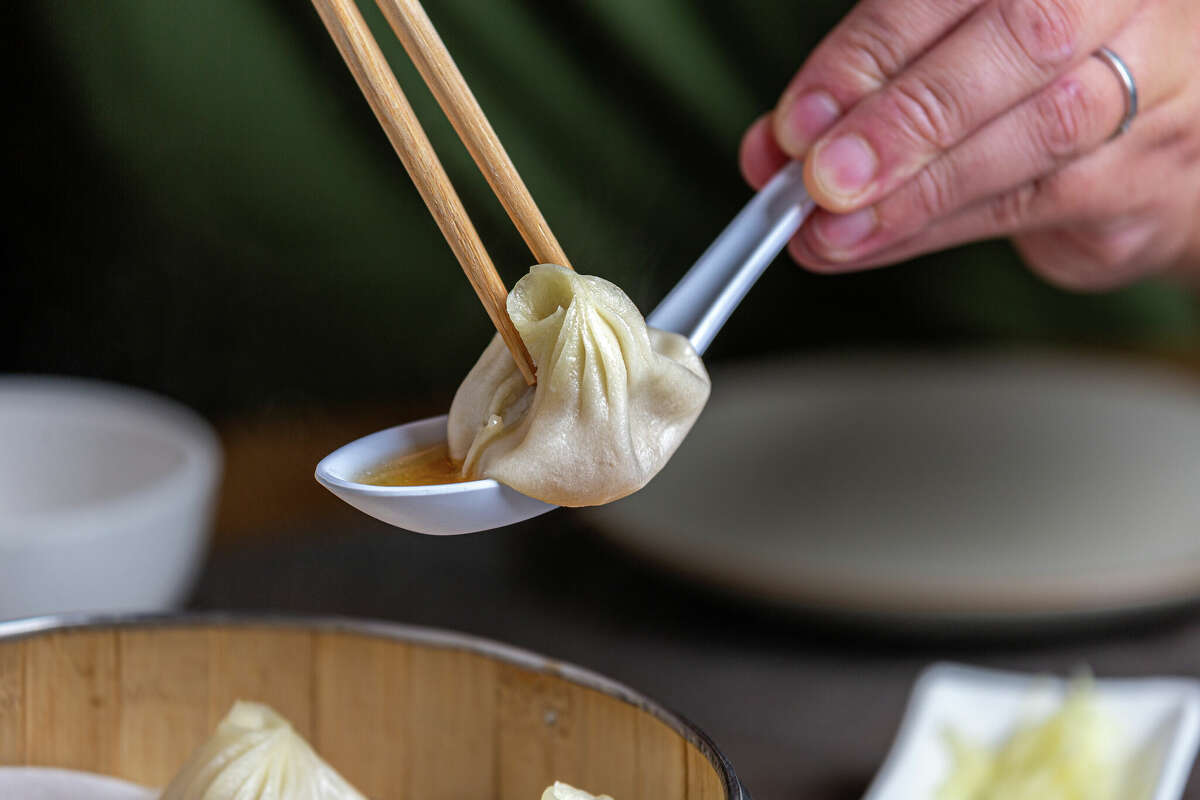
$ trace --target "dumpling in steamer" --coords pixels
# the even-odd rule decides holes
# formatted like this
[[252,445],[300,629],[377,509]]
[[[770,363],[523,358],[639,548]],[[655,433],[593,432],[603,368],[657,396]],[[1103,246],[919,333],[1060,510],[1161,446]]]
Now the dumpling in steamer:
[[159,800],[366,800],[312,749],[282,716],[264,704],[238,701],[218,726],[212,737],[197,749],[163,792]]
[[499,336],[494,337],[458,390],[449,413],[448,441],[451,458],[462,462],[467,477],[491,477],[528,495],[556,505],[581,506],[610,502],[640,489],[662,468],[689,431],[709,396],[710,382],[702,362],[685,337],[647,327],[635,305],[617,286],[598,277],[581,275],[558,265],[537,265],[513,287],[506,307],[537,368],[537,387],[528,387]]
[[541,800],[614,800],[610,795],[594,795],[584,790],[579,789],[560,781],[556,781],[543,792]]

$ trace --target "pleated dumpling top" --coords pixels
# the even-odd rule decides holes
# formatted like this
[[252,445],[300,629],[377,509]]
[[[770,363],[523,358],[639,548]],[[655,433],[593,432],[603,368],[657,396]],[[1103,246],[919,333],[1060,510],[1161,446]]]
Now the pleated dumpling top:
[[238,700],[211,737],[197,749],[162,793],[160,800],[367,800],[321,758],[284,718],[266,705]]
[[464,476],[491,477],[527,495],[561,506],[586,506],[610,502],[640,489],[664,466],[689,431],[708,398],[711,384],[701,360],[684,336],[649,328],[634,304],[619,287],[599,277],[581,275],[559,265],[537,265],[515,285],[508,298],[507,309],[537,368],[537,386],[528,388],[500,337],[496,335],[458,389],[449,414],[448,440],[451,457],[463,463]]

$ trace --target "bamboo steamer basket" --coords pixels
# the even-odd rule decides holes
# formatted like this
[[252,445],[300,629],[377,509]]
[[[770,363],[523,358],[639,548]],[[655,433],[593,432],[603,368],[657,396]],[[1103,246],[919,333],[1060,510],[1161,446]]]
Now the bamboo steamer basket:
[[632,690],[590,671],[487,640],[438,630],[348,619],[213,615],[56,617],[0,623],[0,765],[51,766],[106,774],[149,786],[163,786],[238,699],[262,701],[278,709],[359,791],[376,800],[538,800],[543,789],[556,779],[622,800],[748,800],[729,762],[700,730]]

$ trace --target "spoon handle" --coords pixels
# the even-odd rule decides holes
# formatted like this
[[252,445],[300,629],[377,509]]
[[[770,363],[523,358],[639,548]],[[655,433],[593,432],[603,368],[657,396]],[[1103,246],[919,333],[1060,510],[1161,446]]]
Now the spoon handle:
[[803,185],[803,162],[793,161],[773,177],[737,215],[646,319],[650,326],[685,335],[698,353],[703,353],[728,318],[765,269],[782,250],[815,207]]

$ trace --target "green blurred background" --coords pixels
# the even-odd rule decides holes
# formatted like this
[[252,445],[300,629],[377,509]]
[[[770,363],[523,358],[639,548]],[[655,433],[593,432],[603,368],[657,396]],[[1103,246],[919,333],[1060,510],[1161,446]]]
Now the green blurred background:
[[[308,2],[279,0],[28,0],[5,5],[10,39],[3,56],[10,88],[4,154],[9,198],[0,289],[4,369],[97,376],[160,390],[220,419],[276,407],[399,402],[411,407],[444,404],[489,337],[489,323]],[[775,99],[804,56],[845,11],[844,3],[783,0],[616,0],[517,2],[510,0],[428,0],[427,8],[577,269],[615,280],[647,311],[749,197],[735,164],[743,128]],[[1193,297],[1153,282],[1102,296],[1067,295],[1026,274],[1006,244],[992,243],[929,257],[900,267],[849,277],[810,276],[782,259],[767,274],[711,350],[711,361],[848,346],[1027,341],[1171,348],[1200,340],[1200,312]],[[361,4],[509,285],[531,264],[528,253],[371,3]]]

